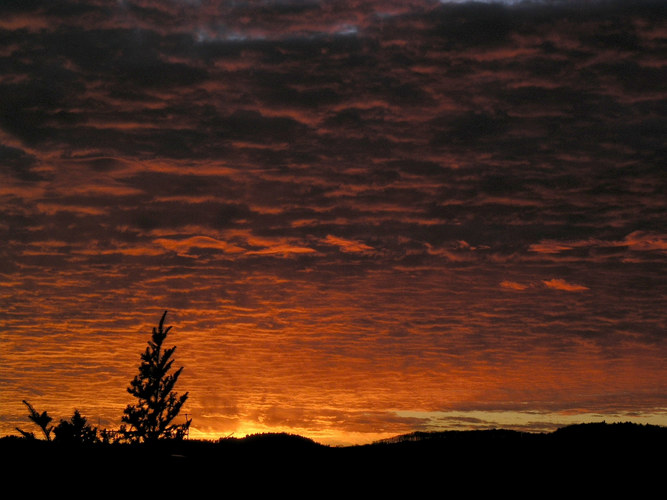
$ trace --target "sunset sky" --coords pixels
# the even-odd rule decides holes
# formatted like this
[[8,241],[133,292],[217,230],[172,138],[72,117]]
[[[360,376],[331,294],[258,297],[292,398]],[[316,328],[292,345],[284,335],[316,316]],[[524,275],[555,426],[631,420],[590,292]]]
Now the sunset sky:
[[663,1],[454,2],[430,0],[3,0],[0,5],[0,435],[16,434],[16,426],[32,431],[23,399],[58,419],[70,417],[75,408],[101,428],[116,428],[131,397],[126,391],[153,327],[166,309],[176,367],[185,366],[176,390],[191,394],[182,412],[193,418],[191,437],[208,438],[259,432],[292,432],[331,444],[363,443],[412,431],[501,427],[544,432],[575,421],[629,421],[667,425],[667,4]]

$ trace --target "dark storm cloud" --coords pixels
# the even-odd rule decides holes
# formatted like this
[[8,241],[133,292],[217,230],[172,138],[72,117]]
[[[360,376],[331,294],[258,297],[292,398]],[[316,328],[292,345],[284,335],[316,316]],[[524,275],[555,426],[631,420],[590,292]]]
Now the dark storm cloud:
[[201,122],[201,126],[211,131],[214,135],[229,141],[268,142],[298,142],[303,135],[308,134],[308,127],[291,118],[285,117],[264,117],[259,111],[238,109],[228,116],[220,116],[214,112],[209,116],[204,117]]
[[21,149],[10,147],[0,145],[0,164],[18,179],[26,181],[32,181],[43,180],[43,176],[33,170],[36,163],[36,158],[32,155],[27,153]]
[[205,227],[216,228],[231,226],[249,212],[246,207],[230,204],[217,202],[187,203],[173,201],[175,202],[154,202],[149,205],[134,207],[125,214],[131,226],[135,226],[141,230],[146,231],[158,228],[177,228],[195,223],[200,224]]
[[[6,31],[8,77],[2,92],[3,130],[29,145],[43,144],[44,151],[87,149],[92,156],[114,158],[114,166],[130,168],[123,160],[223,158],[240,171],[229,180],[267,204],[283,207],[315,203],[319,209],[342,204],[352,216],[376,225],[396,205],[433,228],[428,244],[463,241],[520,250],[543,239],[582,238],[588,232],[598,233],[619,211],[604,204],[604,197],[628,198],[636,215],[608,238],[620,239],[653,213],[636,198],[637,189],[653,196],[659,178],[664,139],[664,99],[660,85],[663,68],[655,64],[662,45],[651,2],[629,11],[619,2],[596,7],[418,3],[398,12],[373,6],[355,12],[312,3],[277,2],[262,6],[184,3],[125,2],[113,8],[60,1],[48,7],[8,5],[8,14],[31,12],[41,18],[59,18],[67,28]],[[15,154],[8,162],[19,177],[38,179],[31,168],[38,160],[34,153]],[[228,197],[230,193],[211,184],[197,190],[200,196]],[[270,175],[248,180],[241,171],[251,165]],[[103,173],[111,162],[96,159],[91,169]],[[222,12],[234,14],[224,19],[225,29],[212,30]],[[303,31],[301,17],[322,18]],[[158,173],[155,182],[144,191],[159,197]],[[636,184],[636,169],[644,169],[644,187]],[[357,30],[331,30],[357,21]],[[168,22],[177,12],[184,15],[179,25]],[[406,235],[422,236],[419,224]],[[202,14],[218,13],[202,25]]]

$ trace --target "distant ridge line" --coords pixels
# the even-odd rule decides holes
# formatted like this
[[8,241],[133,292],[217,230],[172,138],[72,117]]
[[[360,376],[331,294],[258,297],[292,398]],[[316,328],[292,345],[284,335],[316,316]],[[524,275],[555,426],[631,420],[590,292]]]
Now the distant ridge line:
[[376,441],[373,444],[393,444],[428,441],[452,441],[476,439],[485,440],[506,440],[510,439],[535,440],[573,437],[582,438],[589,437],[593,438],[610,437],[618,438],[625,437],[655,436],[660,435],[667,440],[667,427],[651,424],[641,424],[630,422],[616,422],[612,423],[600,422],[567,425],[550,432],[532,432],[501,428],[461,430],[431,431],[418,431]]

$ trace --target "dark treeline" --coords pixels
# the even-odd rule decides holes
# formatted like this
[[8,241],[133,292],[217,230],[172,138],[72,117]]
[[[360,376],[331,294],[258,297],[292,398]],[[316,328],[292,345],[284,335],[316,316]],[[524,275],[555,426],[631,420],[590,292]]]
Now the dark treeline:
[[0,455],[9,461],[2,468],[8,479],[15,476],[11,473],[32,471],[36,477],[48,478],[47,484],[67,488],[87,482],[98,485],[101,479],[109,488],[145,488],[174,492],[213,486],[229,488],[231,484],[241,484],[246,492],[271,492],[286,491],[307,493],[312,488],[343,492],[416,492],[435,487],[465,489],[470,492],[487,493],[499,491],[529,494],[535,488],[566,493],[572,488],[592,493],[631,488],[635,495],[664,478],[667,427],[623,423],[615,424],[597,423],[568,426],[551,433],[530,433],[507,430],[455,431],[410,434],[367,445],[336,447],[322,445],[301,436],[285,434],[262,434],[239,438],[224,438],[217,441],[189,440],[168,440],[151,443],[104,444],[69,446],[43,440],[8,437],[0,439]]

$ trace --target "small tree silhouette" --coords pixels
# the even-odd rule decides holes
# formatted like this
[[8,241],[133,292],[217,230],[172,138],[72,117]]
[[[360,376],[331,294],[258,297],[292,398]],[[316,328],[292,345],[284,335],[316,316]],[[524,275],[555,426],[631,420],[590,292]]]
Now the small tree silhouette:
[[81,415],[79,411],[75,409],[74,413],[69,421],[63,419],[54,430],[55,437],[54,442],[70,445],[85,445],[100,442],[97,433],[97,428],[93,427],[87,422],[86,418]]
[[[40,414],[25,400],[22,401],[28,408],[30,413],[27,417],[40,427],[47,441],[51,441],[51,431],[53,430],[53,426],[48,427],[52,419],[45,411]],[[17,429],[24,437],[34,439],[35,437],[33,433],[24,431],[17,427]]]
[[127,438],[132,441],[152,442],[160,439],[179,439],[184,437],[192,420],[187,418],[185,424],[171,424],[188,397],[188,393],[179,396],[173,389],[182,371],[183,366],[171,374],[168,373],[174,360],[170,359],[176,348],[163,349],[162,345],[172,326],[164,328],[164,322],[167,312],[165,310],[157,328],[153,327],[152,337],[145,352],[141,356],[141,363],[139,367],[139,373],[132,381],[127,391],[139,400],[133,405],[128,405],[124,411],[122,422],[130,425],[129,430],[123,425],[120,432]]

